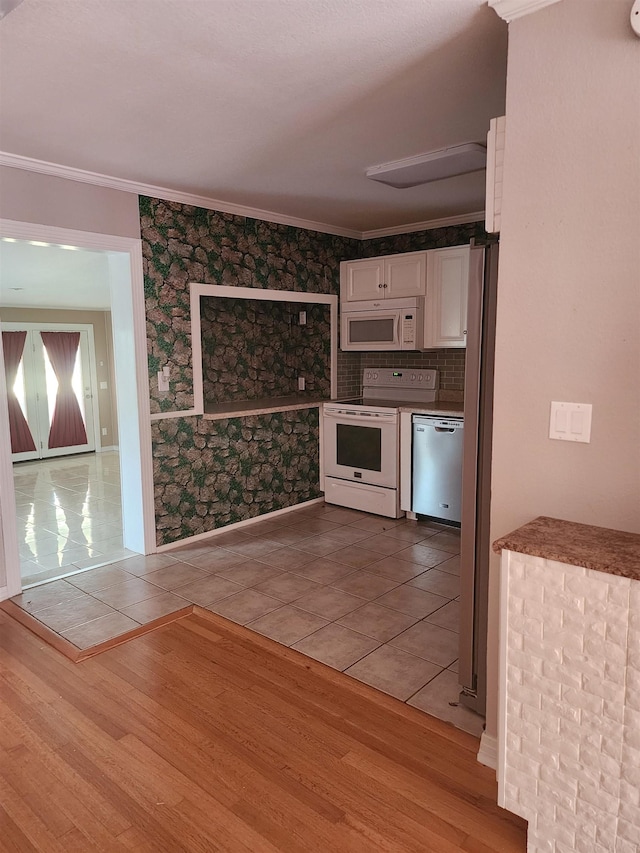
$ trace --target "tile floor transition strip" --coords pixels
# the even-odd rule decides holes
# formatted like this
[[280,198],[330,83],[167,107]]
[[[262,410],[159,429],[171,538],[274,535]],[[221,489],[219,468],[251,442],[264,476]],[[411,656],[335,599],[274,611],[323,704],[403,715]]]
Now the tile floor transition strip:
[[[76,645],[62,635],[49,628],[35,617],[10,600],[0,601],[0,609],[32,632],[73,662],[78,663],[89,658],[190,615],[194,610],[192,604],[170,613],[145,624],[137,624],[135,628],[119,634],[99,643],[83,648]],[[82,627],[92,623],[85,623]]]

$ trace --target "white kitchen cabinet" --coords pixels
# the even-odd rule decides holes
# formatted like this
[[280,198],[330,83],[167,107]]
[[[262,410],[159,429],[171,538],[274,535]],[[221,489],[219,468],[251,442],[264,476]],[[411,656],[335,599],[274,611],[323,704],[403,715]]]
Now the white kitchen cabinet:
[[341,292],[341,301],[353,301],[372,300],[410,296],[425,296],[427,277],[427,251],[421,251],[342,262],[340,266]]
[[425,315],[425,348],[462,348],[466,346],[467,323],[467,307],[470,247],[466,245],[449,248],[431,250],[427,251],[427,295]]

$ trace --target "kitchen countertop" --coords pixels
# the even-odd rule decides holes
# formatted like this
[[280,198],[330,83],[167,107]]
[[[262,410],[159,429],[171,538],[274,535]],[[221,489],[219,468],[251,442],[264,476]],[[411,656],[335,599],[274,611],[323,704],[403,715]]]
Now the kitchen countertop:
[[315,398],[293,395],[288,397],[274,398],[267,398],[234,402],[230,401],[208,406],[203,415],[203,420],[218,420],[227,418],[257,415],[282,411],[289,411],[301,409],[316,408],[329,401],[323,398]]
[[640,581],[640,534],[589,525],[542,516],[498,539],[493,545],[493,550],[498,553],[503,549],[543,558]]
[[464,404],[461,402],[442,401],[438,402],[423,404],[408,404],[400,408],[400,412],[406,412],[416,414],[438,415],[454,417],[459,417],[463,416],[464,410]]

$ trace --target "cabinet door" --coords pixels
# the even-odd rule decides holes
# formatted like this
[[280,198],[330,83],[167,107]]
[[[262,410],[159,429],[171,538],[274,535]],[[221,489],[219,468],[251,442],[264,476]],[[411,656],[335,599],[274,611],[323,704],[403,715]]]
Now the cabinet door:
[[384,282],[387,286],[384,290],[385,298],[392,298],[408,296],[424,296],[426,292],[426,252],[416,252],[389,256],[385,259]]
[[384,266],[384,258],[377,258],[341,262],[341,301],[353,301],[379,299],[384,298],[385,293],[383,272]]
[[427,289],[426,336],[427,340],[425,345],[435,348],[457,347],[461,348],[466,346],[467,303],[469,268],[469,245],[451,248],[431,250],[427,253]]

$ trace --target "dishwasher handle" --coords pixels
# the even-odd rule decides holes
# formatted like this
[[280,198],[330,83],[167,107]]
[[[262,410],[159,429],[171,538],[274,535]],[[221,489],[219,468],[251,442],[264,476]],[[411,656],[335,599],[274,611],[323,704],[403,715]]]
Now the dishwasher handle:
[[413,426],[420,431],[426,427],[433,429],[437,432],[447,432],[452,433],[464,427],[464,418],[449,418],[422,416],[417,416],[413,415]]

